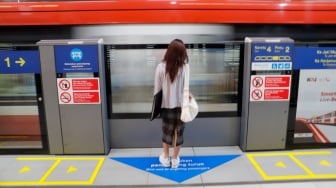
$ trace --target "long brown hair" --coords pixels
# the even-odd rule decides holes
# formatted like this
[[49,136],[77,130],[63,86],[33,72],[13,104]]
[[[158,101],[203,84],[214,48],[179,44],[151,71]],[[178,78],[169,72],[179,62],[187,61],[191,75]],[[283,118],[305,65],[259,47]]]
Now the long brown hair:
[[187,63],[188,61],[188,57],[187,53],[186,48],[182,40],[178,39],[174,39],[169,45],[165,54],[163,60],[166,64],[166,74],[168,74],[171,82],[174,82],[175,79],[177,74],[180,67],[183,67],[184,63]]

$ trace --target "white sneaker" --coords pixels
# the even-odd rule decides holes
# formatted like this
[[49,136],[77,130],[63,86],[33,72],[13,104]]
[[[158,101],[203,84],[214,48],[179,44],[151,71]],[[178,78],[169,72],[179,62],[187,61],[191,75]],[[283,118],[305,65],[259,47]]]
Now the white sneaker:
[[159,156],[159,160],[161,164],[165,167],[170,167],[170,164],[171,162],[169,157],[165,158],[164,159],[164,154],[162,154]]
[[172,165],[171,168],[178,168],[180,162],[180,158],[178,156],[176,159],[172,159],[171,163],[172,161]]

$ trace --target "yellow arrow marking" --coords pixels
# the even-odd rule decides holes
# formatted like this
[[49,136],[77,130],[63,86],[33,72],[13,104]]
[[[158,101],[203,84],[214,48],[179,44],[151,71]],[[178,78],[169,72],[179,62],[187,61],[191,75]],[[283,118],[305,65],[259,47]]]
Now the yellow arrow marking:
[[286,168],[286,165],[281,161],[280,161],[276,163],[276,166],[280,168]]
[[23,67],[25,63],[25,60],[24,59],[20,57],[19,60],[16,60],[15,63],[20,64],[20,67]]
[[31,170],[29,166],[25,166],[21,169],[19,169],[21,170],[18,172],[23,173],[30,171]]
[[320,160],[320,165],[326,166],[330,167],[332,165],[326,160],[322,160],[321,162]]
[[68,174],[73,172],[77,171],[77,168],[73,166],[70,166],[67,171]]

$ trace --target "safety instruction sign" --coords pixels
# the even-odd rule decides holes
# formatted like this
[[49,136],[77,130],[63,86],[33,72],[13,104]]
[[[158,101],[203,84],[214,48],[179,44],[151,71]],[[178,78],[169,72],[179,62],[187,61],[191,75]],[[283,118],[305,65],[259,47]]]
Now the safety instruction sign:
[[58,94],[59,104],[100,104],[100,95],[99,78],[58,78],[57,80],[58,90]]
[[251,82],[250,101],[284,101],[289,100],[290,92],[291,76],[289,75],[252,75],[251,78]]
[[158,157],[112,157],[112,159],[117,161],[139,169],[171,180],[180,183],[213,169],[214,168],[229,162],[239,157],[241,154],[231,154],[233,155],[199,156],[184,156],[180,158],[180,163],[178,168],[174,169],[169,167],[165,167],[159,162]]

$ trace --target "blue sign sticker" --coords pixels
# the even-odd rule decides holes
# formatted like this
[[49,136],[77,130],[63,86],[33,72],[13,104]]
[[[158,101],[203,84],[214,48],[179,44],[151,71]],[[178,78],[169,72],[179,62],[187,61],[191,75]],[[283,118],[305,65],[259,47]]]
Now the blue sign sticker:
[[293,58],[292,59],[294,44],[292,43],[269,43],[266,42],[262,43],[252,43],[251,56],[252,70],[291,70]]
[[57,73],[80,72],[98,72],[98,46],[96,45],[57,45],[59,46],[55,46],[55,51],[56,71]]
[[11,74],[30,73],[40,73],[40,67],[39,54],[37,50],[18,51],[10,50],[2,50],[4,51],[0,51],[0,61],[1,59],[0,68],[0,73],[7,74]]
[[336,47],[296,47],[295,49],[294,64],[294,69],[298,69],[296,70],[303,69],[336,69]]
[[191,178],[201,174],[227,162],[228,162],[240,156],[241,155],[222,155],[218,156],[184,156],[180,157],[180,163],[179,168],[175,169],[168,167],[164,167],[159,161],[158,157],[112,157],[112,159],[139,169],[162,177],[168,179],[172,180],[178,183],[183,182]]

